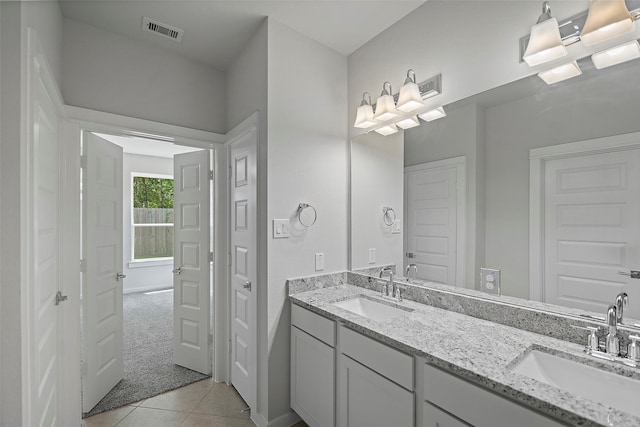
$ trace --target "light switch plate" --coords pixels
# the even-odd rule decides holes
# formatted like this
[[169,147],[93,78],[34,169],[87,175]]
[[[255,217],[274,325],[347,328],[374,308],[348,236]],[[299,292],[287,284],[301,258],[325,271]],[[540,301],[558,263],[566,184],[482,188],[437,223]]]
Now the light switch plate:
[[369,252],[368,261],[369,264],[374,264],[376,261],[376,249],[374,248],[369,248]]
[[494,269],[485,268],[481,268],[481,290],[484,292],[497,295],[500,295],[501,291],[501,279],[500,270]]
[[315,256],[315,270],[318,271],[324,270],[324,253],[316,253]]
[[290,234],[290,219],[273,219],[273,239],[284,238],[289,238]]

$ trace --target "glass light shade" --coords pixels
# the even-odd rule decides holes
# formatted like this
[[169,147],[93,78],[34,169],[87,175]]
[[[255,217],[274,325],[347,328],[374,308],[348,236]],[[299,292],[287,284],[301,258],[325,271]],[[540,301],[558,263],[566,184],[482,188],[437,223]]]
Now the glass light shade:
[[375,113],[374,118],[379,121],[386,121],[394,118],[399,115],[395,106],[395,102],[393,96],[389,94],[381,95],[377,100]]
[[532,26],[529,40],[526,51],[523,56],[523,60],[530,66],[534,66],[548,62],[567,55],[567,50],[562,41],[559,30],[558,22],[554,17]]
[[403,129],[407,129],[419,126],[420,124],[419,120],[418,120],[417,116],[412,116],[414,117],[410,117],[397,121],[395,124],[399,127]]
[[367,104],[363,104],[365,105],[360,105],[357,109],[356,117],[354,127],[361,128],[369,128],[377,123],[374,118],[374,114],[372,105]]
[[434,109],[418,115],[420,118],[428,122],[441,118],[446,116],[446,114],[443,107],[439,107],[439,108]]
[[599,52],[592,55],[592,61],[596,69],[600,69],[619,64],[633,59],[640,58],[640,45],[637,40],[633,40],[633,41]]
[[420,92],[419,87],[415,82],[409,81],[404,84],[400,89],[399,96],[396,108],[401,111],[406,112],[411,112],[424,106]]
[[375,133],[376,132],[384,136],[386,136],[397,133],[398,129],[396,125],[394,124],[389,124],[391,125],[386,125],[378,129],[375,129]]
[[633,31],[635,27],[632,17],[627,8],[624,0],[591,0],[587,20],[580,36],[583,44],[586,46],[592,46],[605,41],[610,40],[626,33]]
[[576,61],[572,61],[574,62],[567,63],[542,72],[538,73],[538,76],[546,83],[550,85],[570,78],[578,76],[582,74],[582,72]]

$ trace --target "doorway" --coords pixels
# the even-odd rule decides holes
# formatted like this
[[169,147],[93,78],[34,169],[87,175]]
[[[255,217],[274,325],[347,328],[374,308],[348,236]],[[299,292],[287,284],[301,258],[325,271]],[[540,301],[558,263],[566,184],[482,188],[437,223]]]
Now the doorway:
[[[194,148],[135,136],[85,132],[83,139],[82,200],[83,330],[83,412],[93,414],[138,401],[206,377],[211,373],[211,334],[213,323],[210,313],[213,284],[213,266],[209,248],[213,247],[213,203],[209,164],[214,154],[210,149]],[[174,164],[177,172],[174,190]],[[174,200],[176,205],[174,226]]]

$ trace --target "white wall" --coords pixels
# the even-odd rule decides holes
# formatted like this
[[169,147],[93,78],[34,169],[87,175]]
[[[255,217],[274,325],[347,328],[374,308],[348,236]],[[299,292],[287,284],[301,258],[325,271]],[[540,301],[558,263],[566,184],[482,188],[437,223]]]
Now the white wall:
[[259,115],[258,134],[258,157],[257,172],[258,176],[257,213],[258,276],[255,288],[258,305],[258,398],[256,416],[266,419],[268,407],[268,380],[267,299],[267,168],[267,160],[268,74],[268,21],[265,19],[262,25],[227,71],[227,132],[257,111]]
[[[381,265],[396,264],[398,274],[404,271],[403,260],[403,234],[392,234],[391,226],[384,225],[382,207],[387,206],[394,209],[398,221],[402,222],[404,209],[403,194],[403,180],[405,133],[402,131],[386,137],[373,132],[353,138],[351,142],[351,165],[350,172],[351,190],[350,194],[351,204],[351,269]],[[369,251],[372,248],[376,250],[376,261],[369,264]]]
[[0,186],[0,233],[2,237],[0,245],[0,305],[0,334],[2,341],[0,354],[0,425],[17,426],[22,424],[22,398],[23,394],[22,383],[21,290],[23,255],[21,244],[21,231],[26,225],[23,221],[25,206],[21,205],[24,184],[26,141],[26,41],[27,29],[30,25],[38,32],[44,54],[56,78],[60,79],[60,37],[62,25],[61,13],[57,2],[0,2],[0,60],[2,64],[0,108],[1,113],[0,120],[0,168],[2,175]]
[[484,242],[482,233],[477,233],[483,229],[484,205],[478,203],[478,199],[484,195],[484,179],[483,175],[484,165],[484,134],[482,126],[484,119],[481,108],[473,104],[466,104],[453,108],[447,108],[447,117],[405,131],[405,138],[404,166],[409,166],[461,156],[465,156],[467,164],[466,177],[466,224],[465,283],[468,288],[476,287],[479,269],[483,261]]
[[640,85],[640,63],[629,63],[628,66],[620,66],[598,71],[593,78],[583,81],[568,81],[556,87],[541,86],[537,94],[486,109],[486,266],[502,269],[503,293],[526,299],[529,295],[529,149],[640,131],[640,123],[637,112],[640,108],[640,99],[637,89]]
[[131,208],[132,204],[131,177],[133,172],[140,173],[149,173],[173,176],[173,159],[132,154],[123,154],[123,184],[124,188],[123,215],[123,258],[124,274],[128,275],[124,283],[123,291],[127,293],[170,288],[173,284],[173,261],[168,261],[166,265],[154,266],[141,266],[145,263],[134,263],[132,268],[130,263],[133,257],[131,222]]
[[[325,272],[341,271],[347,268],[347,184],[348,180],[347,105],[347,61],[345,57],[281,24],[270,19],[268,29],[268,219],[293,218],[300,202],[309,203],[316,208],[318,216],[314,226],[303,231],[292,219],[292,236],[288,239],[268,239],[268,338],[269,342],[268,415],[269,422],[290,413],[289,394],[290,312],[285,283],[286,278],[315,274],[314,253],[325,253]],[[273,232],[269,223],[268,236]]]
[[224,73],[209,66],[189,60],[177,55],[77,21],[65,19],[63,37],[63,67],[62,90],[66,103],[70,105],[191,128],[220,133],[224,133],[226,129],[225,88],[225,78]]

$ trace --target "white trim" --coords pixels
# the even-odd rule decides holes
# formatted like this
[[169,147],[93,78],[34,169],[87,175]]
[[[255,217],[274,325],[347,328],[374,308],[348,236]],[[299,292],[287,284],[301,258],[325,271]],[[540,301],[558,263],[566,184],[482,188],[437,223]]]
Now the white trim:
[[[466,243],[466,215],[467,205],[466,200],[467,196],[466,191],[466,173],[467,167],[466,156],[460,156],[447,159],[425,163],[404,168],[404,194],[407,194],[407,176],[430,170],[456,168],[457,190],[457,210],[456,233],[457,237],[456,246],[456,287],[466,287],[465,274],[465,268],[468,249]],[[405,196],[404,201],[404,213],[403,218],[404,224],[408,224],[408,212],[407,199]],[[407,244],[407,233],[404,233],[403,244],[403,259],[406,260]]]
[[169,265],[173,265],[173,257],[165,257],[167,258],[146,259],[136,260],[128,262],[128,268],[131,269],[153,267]]
[[[68,175],[65,179],[66,184],[61,190],[64,200],[73,202],[66,205],[63,217],[76,218],[71,227],[67,228],[64,253],[60,255],[75,262],[64,265],[69,277],[66,283],[70,302],[75,299],[79,301],[80,277],[78,273],[78,266],[80,234],[79,217],[80,208],[78,193],[80,186],[80,144],[83,131],[91,131],[149,137],[156,135],[157,139],[214,151],[214,172],[216,176],[214,183],[214,193],[216,214],[214,224],[216,236],[223,236],[215,241],[214,253],[224,253],[228,251],[225,235],[222,231],[226,228],[226,198],[220,198],[219,193],[226,194],[227,176],[221,172],[226,172],[226,149],[224,135],[91,110],[66,105],[66,110],[69,116],[67,143],[62,147],[63,151],[62,156],[66,161],[64,172]],[[77,409],[77,419],[81,415],[80,402],[79,360],[76,364],[70,356],[65,359],[64,372],[72,377],[77,375],[78,381],[73,393],[73,403]],[[216,304],[213,319],[213,329],[218,339],[228,341],[226,330],[218,327],[226,324],[226,310],[217,310],[218,306],[223,304]],[[227,267],[225,263],[219,263],[215,269],[214,278],[215,288],[227,288]],[[77,335],[70,340],[67,350],[68,354],[80,354],[79,326]],[[225,359],[227,347],[217,346],[214,340],[214,361],[219,358]],[[80,302],[73,305],[73,317],[79,325]],[[214,363],[213,368],[214,377],[219,376]]]
[[640,132],[637,132],[556,145],[534,149],[530,149],[530,170],[529,253],[529,299],[544,302],[544,230],[544,211],[545,187],[544,182],[546,162],[551,160],[612,152],[640,149]]
[[159,284],[140,287],[134,288],[125,289],[123,290],[123,294],[127,294],[145,292],[156,291],[161,290],[165,290],[170,288],[173,289],[173,283],[167,283],[165,284]]

